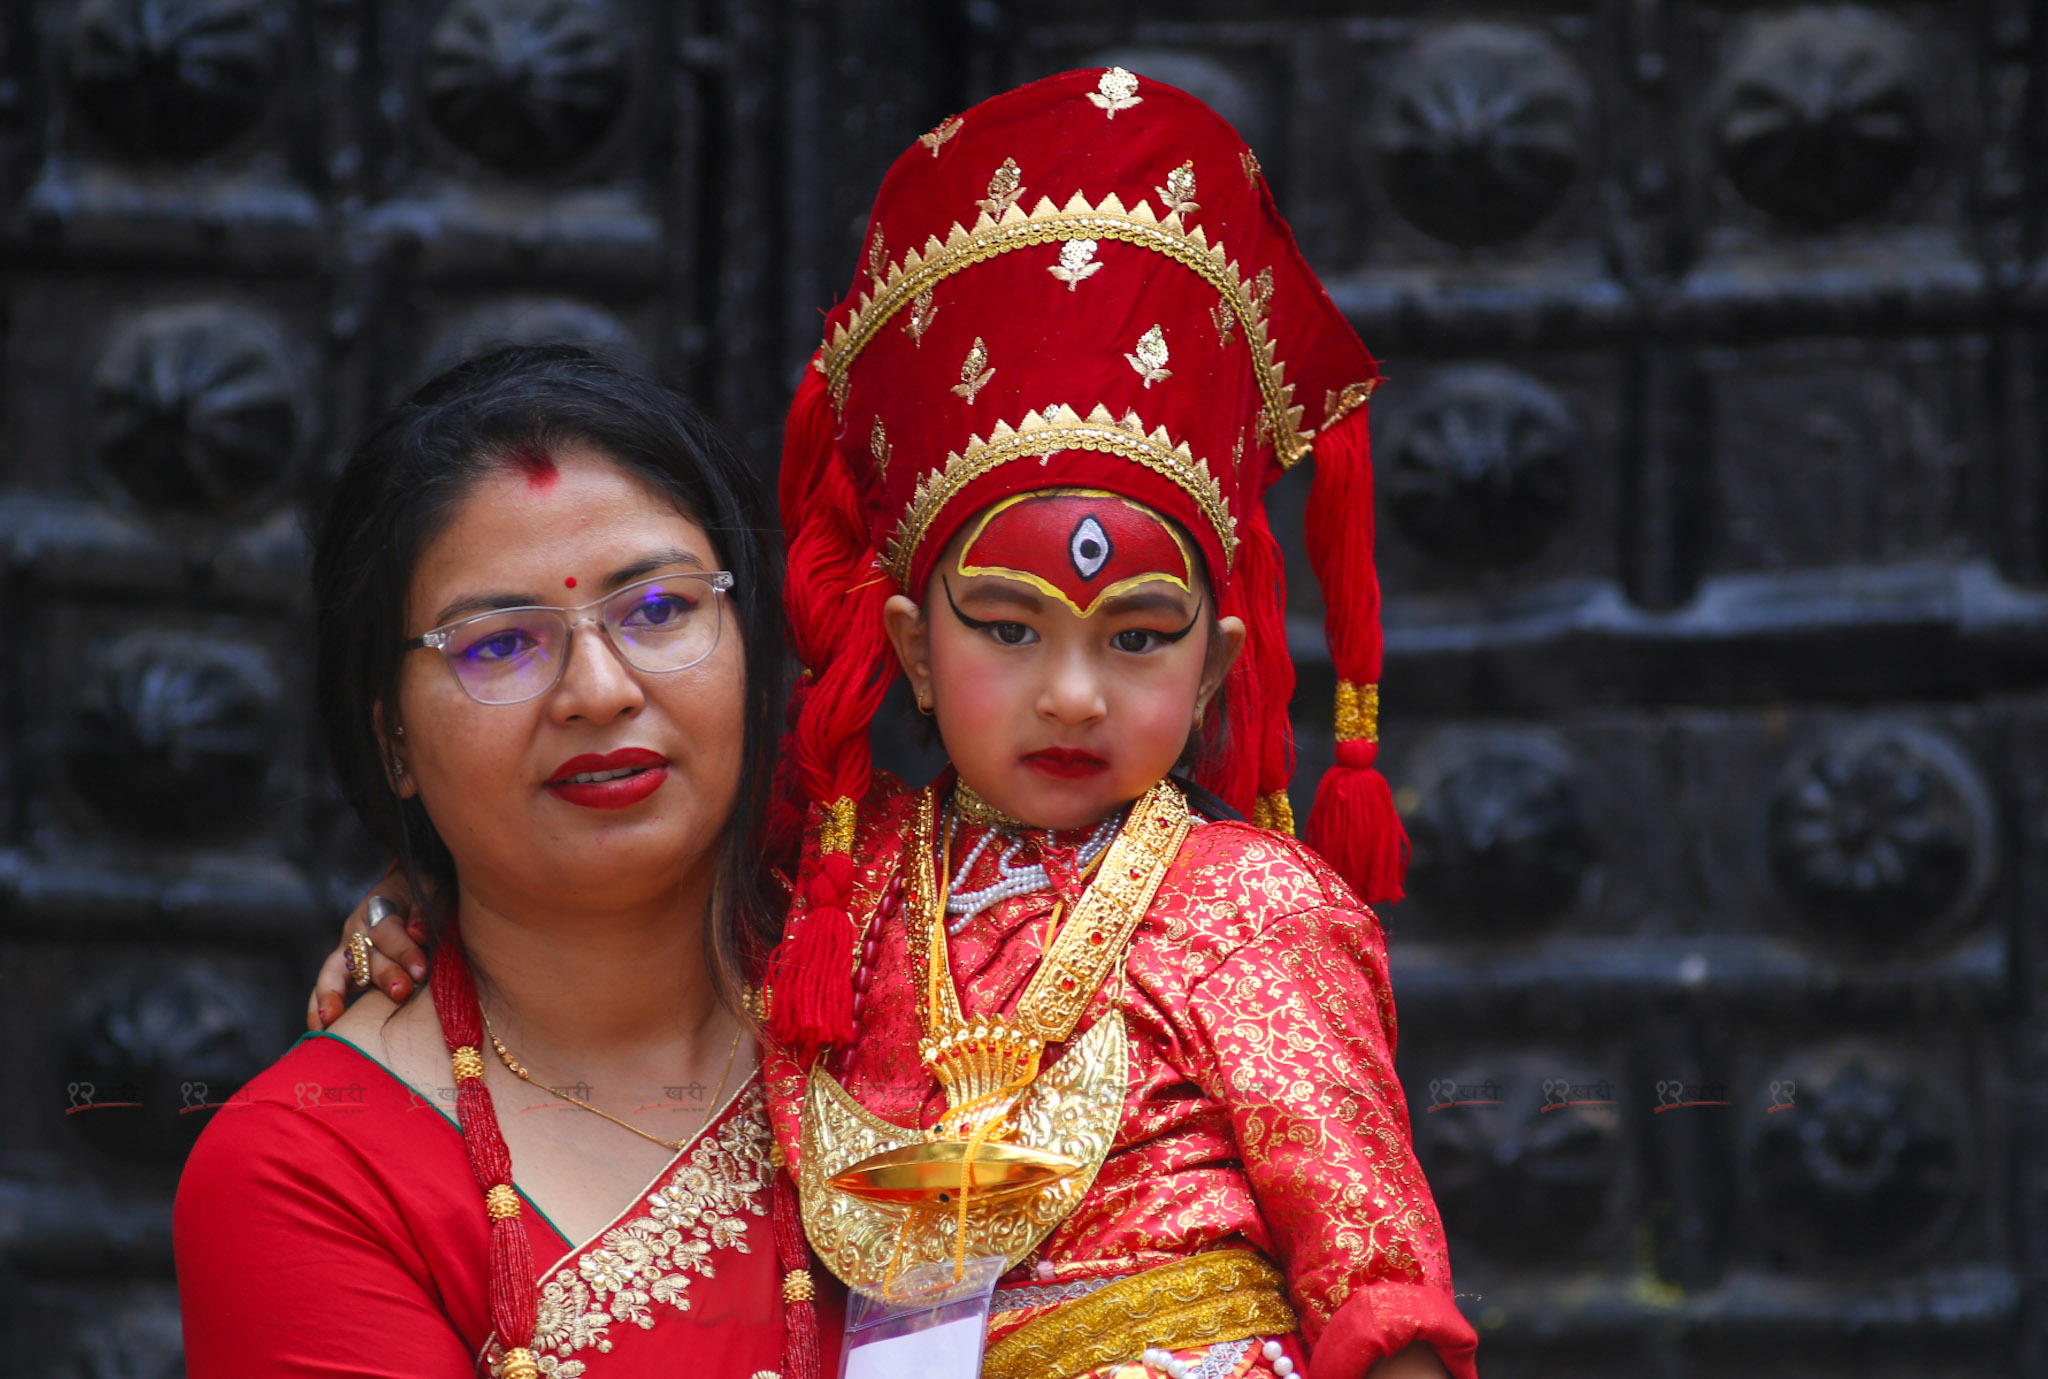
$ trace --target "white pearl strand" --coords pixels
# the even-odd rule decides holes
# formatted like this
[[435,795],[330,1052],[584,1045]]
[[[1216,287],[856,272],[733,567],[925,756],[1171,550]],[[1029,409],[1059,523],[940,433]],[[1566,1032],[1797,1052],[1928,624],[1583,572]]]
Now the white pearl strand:
[[[1186,1361],[1181,1360],[1171,1352],[1161,1347],[1151,1347],[1144,1351],[1139,1362],[1149,1371],[1167,1375],[1171,1379],[1189,1379],[1193,1372]],[[1281,1346],[1274,1340],[1266,1340],[1261,1348],[1261,1353],[1279,1379],[1290,1379],[1296,1370],[1293,1361],[1284,1354]]]
[[[967,876],[996,836],[1010,837],[992,826],[966,855],[952,879],[946,903],[948,914],[958,916],[947,923],[948,933],[957,936],[976,915],[1006,899],[1044,889],[1051,883],[1043,865],[1018,866],[1013,863],[1026,844],[1023,838],[1013,838],[998,859],[999,880],[978,891],[961,890]],[[1094,862],[1114,838],[1123,819],[1114,813],[1103,820],[1079,849],[1078,860],[1083,868]]]

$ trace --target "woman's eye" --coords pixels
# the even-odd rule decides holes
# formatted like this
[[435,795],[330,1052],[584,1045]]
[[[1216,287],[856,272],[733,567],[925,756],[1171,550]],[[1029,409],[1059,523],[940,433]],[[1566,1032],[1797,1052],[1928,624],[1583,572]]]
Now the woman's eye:
[[628,627],[659,628],[669,626],[685,618],[697,608],[697,601],[681,594],[665,592],[647,597],[633,607],[624,620]]
[[1001,644],[1007,646],[1017,646],[1025,644],[1031,637],[1031,629],[1024,624],[1013,622],[998,622],[990,625],[989,630],[992,636]]
[[534,639],[521,629],[509,628],[485,634],[464,648],[463,655],[471,661],[492,662],[508,660],[528,650],[535,645]]
[[1159,634],[1149,629],[1127,629],[1117,633],[1112,639],[1112,644],[1116,649],[1132,653],[1141,653],[1152,650],[1163,641]]

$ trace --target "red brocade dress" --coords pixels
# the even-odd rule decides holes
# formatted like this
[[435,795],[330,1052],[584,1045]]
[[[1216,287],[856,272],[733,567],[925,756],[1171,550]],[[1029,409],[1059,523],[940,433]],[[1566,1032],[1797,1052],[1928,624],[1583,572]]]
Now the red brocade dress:
[[[488,1219],[461,1135],[450,1114],[339,1036],[311,1035],[214,1113],[184,1169],[175,1206],[175,1242],[187,1361],[191,1379],[256,1379],[271,1376],[388,1376],[392,1379],[458,1379],[496,1369],[488,1305]],[[783,1305],[770,1219],[769,1137],[760,1080],[751,1078],[597,1238],[572,1245],[526,1200],[523,1218],[541,1291],[535,1353],[542,1374],[557,1379],[776,1375],[783,1366]],[[836,1315],[825,1342],[836,1345]]]
[[[1048,1067],[1109,1009],[1120,1008],[1128,1036],[1130,1077],[1110,1155],[1077,1207],[1000,1286],[992,1306],[989,1345],[1117,1278],[1212,1250],[1251,1248],[1280,1267],[1299,1333],[1174,1352],[1191,1373],[1207,1379],[1276,1373],[1265,1340],[1313,1379],[1358,1379],[1378,1360],[1418,1341],[1432,1345],[1454,1377],[1473,1379],[1476,1334],[1455,1305],[1442,1226],[1413,1152],[1405,1099],[1394,1070],[1395,1016],[1379,922],[1318,856],[1292,838],[1232,820],[1194,826],[1134,934],[1122,970],[1103,983],[1068,1044],[1046,1049]],[[860,810],[854,915],[876,947],[853,1041],[826,1056],[826,1066],[865,1109],[898,1124],[931,1126],[946,1112],[946,1097],[919,1060],[920,1000],[903,914],[876,919],[901,868],[919,793],[882,781]],[[1047,889],[997,902],[949,939],[950,966],[967,1016],[1011,1015],[1042,954],[1057,895]],[[806,1070],[772,1051],[764,1057],[774,1131],[794,1164],[799,1153]],[[1000,841],[985,850],[959,888],[974,892],[997,881]],[[951,857],[964,859],[982,832],[964,821],[956,829]],[[1089,1372],[1129,1379],[1146,1371],[1129,1361]],[[1134,1334],[1129,1349],[1134,1362],[1150,1341]],[[1055,839],[1071,847],[1088,831]]]

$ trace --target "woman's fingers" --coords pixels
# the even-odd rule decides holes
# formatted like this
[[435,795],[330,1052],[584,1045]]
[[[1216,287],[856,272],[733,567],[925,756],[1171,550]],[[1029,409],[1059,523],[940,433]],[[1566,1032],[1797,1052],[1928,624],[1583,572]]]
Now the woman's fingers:
[[309,1030],[319,1032],[333,1023],[345,1011],[348,979],[345,948],[338,948],[328,955],[317,974],[315,986],[309,998],[307,1024]]
[[[402,913],[387,916],[369,931],[370,940],[377,952],[401,970],[414,982],[424,981],[427,974],[426,954],[413,938],[409,930],[413,920]],[[374,954],[372,964],[374,973],[377,967]]]

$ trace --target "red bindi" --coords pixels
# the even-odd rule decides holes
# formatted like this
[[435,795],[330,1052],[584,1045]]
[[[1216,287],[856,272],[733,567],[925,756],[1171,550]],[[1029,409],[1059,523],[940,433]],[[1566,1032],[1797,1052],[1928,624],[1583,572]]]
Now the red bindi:
[[573,575],[566,578],[564,582],[566,588],[573,589],[577,587],[578,580]]
[[514,451],[510,457],[512,463],[526,479],[531,490],[545,490],[551,488],[559,478],[559,471],[553,459],[544,451],[537,448],[523,447]]

